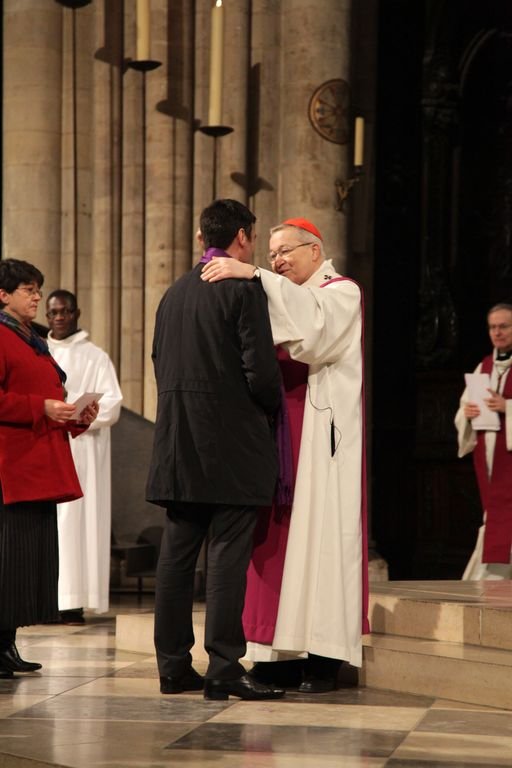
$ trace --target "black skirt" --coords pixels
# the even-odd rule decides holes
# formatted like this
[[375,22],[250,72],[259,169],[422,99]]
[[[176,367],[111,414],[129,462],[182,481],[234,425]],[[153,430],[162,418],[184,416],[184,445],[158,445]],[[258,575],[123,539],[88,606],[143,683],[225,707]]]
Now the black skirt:
[[4,505],[0,495],[0,630],[13,629],[21,626],[58,621],[58,539],[56,506],[54,502],[28,502],[8,505]]

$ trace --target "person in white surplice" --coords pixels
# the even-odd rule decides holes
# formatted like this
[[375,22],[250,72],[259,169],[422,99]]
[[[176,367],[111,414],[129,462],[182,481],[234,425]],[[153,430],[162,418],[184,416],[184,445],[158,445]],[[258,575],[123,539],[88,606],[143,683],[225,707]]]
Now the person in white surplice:
[[487,318],[489,336],[494,350],[475,368],[475,373],[487,373],[489,377],[489,397],[484,399],[488,408],[498,414],[500,426],[496,429],[477,429],[473,420],[480,416],[480,409],[477,403],[469,401],[467,389],[463,393],[455,419],[455,424],[458,434],[459,458],[472,452],[483,509],[483,524],[479,530],[475,549],[462,576],[463,580],[495,580],[512,578],[512,560],[511,556],[512,534],[512,377],[510,370],[512,363],[512,304],[500,303],[490,308]]
[[48,343],[52,355],[67,375],[66,386],[68,402],[73,402],[82,394],[88,392],[101,393],[98,416],[93,426],[80,440],[72,441],[71,449],[84,497],[76,501],[58,505],[59,570],[58,597],[62,620],[69,624],[83,623],[83,608],[102,614],[109,608],[110,549],[111,541],[111,470],[110,427],[119,419],[122,395],[114,367],[107,353],[90,341],[87,332],[78,328],[80,313],[74,294],[65,290],[56,290],[48,298],[46,308],[49,327]]
[[[363,316],[361,290],[355,282],[336,273],[331,260],[327,260],[320,231],[309,221],[302,218],[288,219],[271,230],[269,260],[273,271],[233,263],[233,259],[213,259],[203,270],[203,278],[212,282],[227,277],[260,279],[268,300],[272,331],[282,372],[291,448],[292,478],[295,482],[290,514],[275,501],[271,512],[261,512],[266,525],[256,531],[252,561],[249,569],[243,627],[248,641],[247,657],[256,662],[250,673],[263,681],[266,676],[307,693],[320,693],[334,689],[341,660],[360,667],[362,658],[362,633],[367,631],[367,565],[364,445],[362,334]],[[301,677],[290,671],[290,664],[298,665],[303,658]]]

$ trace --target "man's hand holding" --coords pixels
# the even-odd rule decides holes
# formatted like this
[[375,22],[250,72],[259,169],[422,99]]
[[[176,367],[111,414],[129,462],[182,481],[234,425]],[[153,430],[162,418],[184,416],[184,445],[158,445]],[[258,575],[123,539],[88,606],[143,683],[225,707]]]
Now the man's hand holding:
[[479,416],[480,414],[480,408],[474,403],[466,403],[463,408],[465,417],[470,420]]
[[491,411],[505,413],[506,407],[506,401],[504,397],[497,392],[489,388],[490,397],[484,401]]

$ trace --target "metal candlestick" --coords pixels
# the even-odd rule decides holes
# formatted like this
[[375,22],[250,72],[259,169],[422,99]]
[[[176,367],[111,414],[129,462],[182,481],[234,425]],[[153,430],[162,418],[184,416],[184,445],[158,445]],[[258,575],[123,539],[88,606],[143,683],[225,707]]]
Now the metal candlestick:
[[234,128],[227,126],[220,125],[216,126],[207,125],[199,127],[199,130],[206,135],[213,137],[213,152],[212,185],[212,200],[215,200],[217,196],[217,176],[218,154],[218,139],[223,136],[233,132]]
[[162,62],[154,60],[130,60],[126,62],[126,66],[138,72],[142,73],[142,91],[141,95],[142,115],[142,175],[141,186],[142,190],[141,233],[142,246],[141,253],[142,262],[141,267],[141,309],[142,325],[141,352],[141,369],[142,373],[141,386],[141,416],[144,412],[144,392],[145,338],[145,311],[146,279],[146,236],[147,232],[146,221],[146,145],[147,127],[146,104],[146,78],[147,72],[154,70],[160,66]]
[[78,234],[79,230],[78,225],[78,210],[79,206],[78,195],[78,162],[77,139],[77,77],[76,10],[90,4],[92,0],[56,0],[60,5],[72,10],[72,129],[73,145],[72,149],[73,159],[73,233],[73,281],[75,294],[78,294]]

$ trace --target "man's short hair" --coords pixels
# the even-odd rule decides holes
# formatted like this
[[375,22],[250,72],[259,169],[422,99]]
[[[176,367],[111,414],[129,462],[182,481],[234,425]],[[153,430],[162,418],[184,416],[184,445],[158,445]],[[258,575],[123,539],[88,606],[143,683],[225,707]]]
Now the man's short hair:
[[205,248],[216,247],[224,250],[230,246],[240,229],[244,230],[249,239],[251,235],[252,226],[256,220],[254,214],[244,205],[236,200],[228,199],[219,199],[212,203],[203,210],[200,216],[200,229],[203,239]]
[[[40,289],[43,284],[44,277],[40,270],[26,261],[14,259],[0,260],[0,288],[11,294],[22,284],[36,283]],[[0,308],[3,308],[4,304],[0,301]]]
[[512,304],[503,302],[496,304],[489,309],[487,313],[487,318],[492,313],[497,311],[504,310],[511,312],[512,312]]
[[50,293],[47,299],[47,303],[53,298],[59,299],[69,304],[71,309],[75,312],[78,308],[76,296],[71,292],[65,289],[56,289]]

